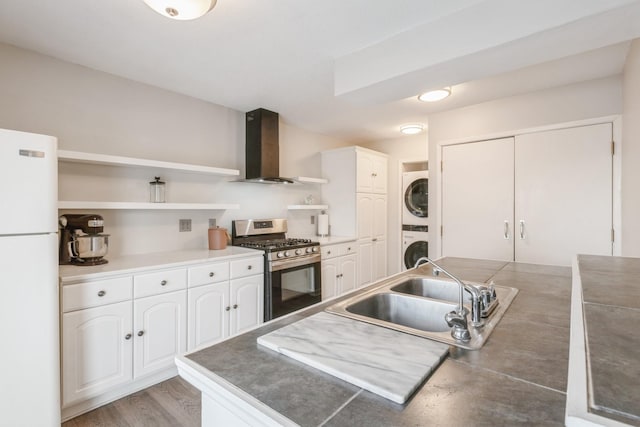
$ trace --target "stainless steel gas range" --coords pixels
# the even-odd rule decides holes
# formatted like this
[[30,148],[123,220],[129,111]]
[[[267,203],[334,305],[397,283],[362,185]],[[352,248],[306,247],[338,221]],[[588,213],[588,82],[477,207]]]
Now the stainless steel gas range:
[[259,220],[232,220],[232,245],[263,250],[265,262],[264,293],[264,320],[267,321],[321,301],[321,258],[319,244],[308,239],[286,238],[287,226],[286,219],[263,219]]

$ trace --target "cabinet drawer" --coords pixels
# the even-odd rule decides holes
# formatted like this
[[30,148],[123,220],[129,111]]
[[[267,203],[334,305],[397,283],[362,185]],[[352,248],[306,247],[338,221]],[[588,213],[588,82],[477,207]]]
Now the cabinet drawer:
[[186,269],[176,269],[172,270],[164,270],[146,274],[134,275],[134,298],[138,298],[153,295],[185,289],[187,280],[187,273]]
[[194,287],[224,281],[229,279],[229,262],[219,262],[217,263],[211,263],[200,266],[189,268],[188,275],[188,287]]
[[132,299],[132,277],[130,276],[116,278],[87,282],[71,285],[66,285],[62,287],[62,300],[63,312],[67,312],[119,302]]
[[230,278],[236,278],[254,275],[258,274],[262,274],[264,270],[264,257],[260,256],[261,257],[256,257],[244,259],[233,261],[230,264]]
[[357,253],[356,248],[356,242],[348,242],[344,243],[324,246],[321,247],[321,253],[322,259],[330,259],[335,257],[348,255]]

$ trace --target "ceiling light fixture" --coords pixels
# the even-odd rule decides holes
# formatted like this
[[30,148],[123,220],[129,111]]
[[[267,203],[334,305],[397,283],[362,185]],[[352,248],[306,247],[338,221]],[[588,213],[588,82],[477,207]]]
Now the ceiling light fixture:
[[408,124],[400,127],[400,132],[406,135],[412,135],[420,133],[424,130],[424,126],[421,124]]
[[419,100],[425,102],[434,102],[442,100],[450,96],[451,92],[451,87],[440,89],[427,92],[420,95],[418,97]]
[[198,18],[209,12],[216,4],[217,0],[143,0],[151,9],[166,17],[177,20],[190,20]]

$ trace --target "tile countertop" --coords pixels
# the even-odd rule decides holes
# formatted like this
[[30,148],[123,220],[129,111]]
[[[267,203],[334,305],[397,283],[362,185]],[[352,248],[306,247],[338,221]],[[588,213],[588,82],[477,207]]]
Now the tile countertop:
[[568,385],[567,400],[567,426],[582,425],[587,422],[606,425],[622,425],[618,423],[640,426],[640,358],[637,353],[640,346],[640,330],[637,326],[640,321],[640,258],[632,258],[579,255],[574,262],[574,277],[572,301],[571,336],[571,346],[569,372],[574,373],[586,372],[587,375],[571,375]]
[[[195,366],[208,382],[214,378],[225,386],[251,398],[253,404],[272,414],[283,416],[301,426],[372,426],[461,425],[511,425],[525,423],[540,425],[564,425],[569,343],[571,268],[453,258],[442,259],[442,266],[464,279],[479,282],[493,280],[496,284],[517,287],[520,292],[482,349],[471,351],[451,347],[449,356],[405,404],[400,405],[270,350],[260,347],[256,342],[258,337],[321,311],[338,300],[327,302],[270,322],[252,331],[179,359]],[[423,264],[420,271],[431,275],[431,267]]]
[[264,251],[234,246],[229,246],[224,250],[215,250],[201,249],[165,252],[117,257],[106,257],[109,262],[103,265],[89,266],[63,265],[59,267],[59,274],[62,285],[76,283],[81,281],[98,279],[119,274],[130,274],[150,269],[155,267],[162,268],[178,267],[213,261],[224,261],[239,258],[243,258],[251,255],[262,256]]

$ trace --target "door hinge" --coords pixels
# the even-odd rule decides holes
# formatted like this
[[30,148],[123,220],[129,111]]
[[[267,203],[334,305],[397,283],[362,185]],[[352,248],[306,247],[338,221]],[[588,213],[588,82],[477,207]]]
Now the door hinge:
[[611,143],[611,154],[612,156],[615,155],[615,143],[613,140]]
[[440,235],[442,238],[443,234],[443,227],[441,224],[440,229]]
[[613,228],[611,230],[611,241],[614,242],[615,242],[615,232]]
[[443,161],[441,161],[440,164],[441,168],[441,172],[443,172]]

